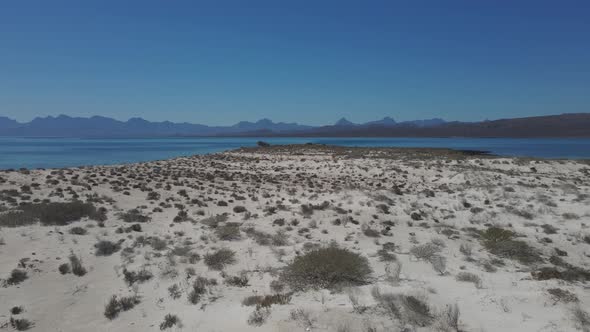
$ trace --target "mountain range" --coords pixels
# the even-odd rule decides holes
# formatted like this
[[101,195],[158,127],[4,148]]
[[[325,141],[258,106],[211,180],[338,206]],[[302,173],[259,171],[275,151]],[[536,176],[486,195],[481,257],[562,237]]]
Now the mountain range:
[[152,122],[139,118],[131,118],[125,122],[102,116],[84,117],[71,117],[66,115],[38,117],[29,122],[21,123],[7,117],[0,117],[0,136],[37,137],[155,137],[182,136],[298,136],[309,137],[313,136],[340,137],[344,136],[353,137],[449,137],[453,136],[464,137],[590,137],[590,113],[567,114],[473,122],[446,121],[439,118],[398,122],[391,117],[359,124],[341,118],[333,124],[322,126],[311,126],[294,123],[274,122],[268,119],[263,119],[256,122],[242,121],[230,126],[209,126],[200,124],[164,122]]

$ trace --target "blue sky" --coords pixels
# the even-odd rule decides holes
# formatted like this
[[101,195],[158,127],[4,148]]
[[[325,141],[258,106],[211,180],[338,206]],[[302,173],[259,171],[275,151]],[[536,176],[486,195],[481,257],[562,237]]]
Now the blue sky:
[[331,123],[344,116],[352,121],[361,122],[389,116],[402,120],[441,117],[448,120],[471,120],[590,111],[590,1],[306,1],[182,1],[111,1],[9,0],[0,2],[0,114],[23,121],[39,116],[66,114],[76,116],[102,115],[124,120],[137,115],[152,120],[184,121],[208,124],[232,124],[240,120],[256,120],[261,118],[309,124]]

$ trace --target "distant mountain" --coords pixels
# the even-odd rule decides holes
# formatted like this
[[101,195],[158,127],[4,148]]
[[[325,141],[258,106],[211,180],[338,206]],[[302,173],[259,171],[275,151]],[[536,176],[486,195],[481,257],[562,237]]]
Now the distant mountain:
[[95,116],[88,118],[60,115],[56,117],[38,117],[27,123],[21,123],[5,117],[0,117],[0,136],[15,136],[92,137],[142,137],[183,136],[204,136],[231,135],[262,130],[267,132],[278,133],[289,131],[295,132],[310,129],[314,127],[292,123],[275,123],[268,119],[264,119],[254,122],[243,121],[231,126],[209,126],[198,124],[165,122],[152,122],[139,118],[132,118],[125,122],[105,117]]
[[269,130],[274,132],[291,131],[296,131],[314,128],[311,126],[300,125],[296,123],[282,123],[284,122],[275,123],[268,119],[262,119],[254,123],[245,121],[242,121],[230,127],[234,129],[241,132],[246,131]]
[[345,118],[344,117],[340,119],[333,125],[339,127],[345,127],[353,126],[357,125],[349,121]]
[[336,137],[340,136],[361,137],[447,137],[455,136],[465,137],[590,137],[590,113],[568,114],[476,122],[447,122],[439,118],[399,122],[390,117],[357,125],[343,117],[332,125],[320,126],[308,126],[295,123],[276,123],[266,118],[255,122],[242,121],[232,126],[209,126],[200,124],[164,122],[151,122],[141,118],[132,118],[126,121],[121,121],[106,117],[94,116],[89,118],[60,115],[56,117],[38,117],[27,123],[20,123],[6,117],[0,117],[0,136],[61,137],[156,137],[179,136],[291,136],[308,137],[315,136]]
[[393,126],[397,125],[397,123],[393,118],[389,117],[384,117],[383,119],[375,121],[373,121],[365,123],[365,125],[372,126]]
[[530,138],[543,137],[590,137],[590,113],[579,113],[575,114],[567,114],[495,120],[478,122],[446,122],[440,119],[423,120],[398,123],[394,125],[359,125],[351,127],[335,126],[327,126],[315,128],[298,134],[290,133],[284,133],[275,136],[337,137],[485,137],[489,138],[498,137]]
[[20,125],[17,121],[10,119],[6,117],[0,117],[0,131],[3,128],[7,129],[14,128],[18,127]]

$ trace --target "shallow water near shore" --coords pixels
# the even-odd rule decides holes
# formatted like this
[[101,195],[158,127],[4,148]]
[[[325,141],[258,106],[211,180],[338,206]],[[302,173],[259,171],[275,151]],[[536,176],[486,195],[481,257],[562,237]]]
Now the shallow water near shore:
[[369,146],[382,147],[426,147],[489,151],[491,153],[504,156],[512,156],[546,158],[590,159],[590,138],[556,139],[522,139],[500,138],[311,138],[307,137],[295,138],[244,138],[240,137],[222,138],[154,138],[126,139],[43,138],[24,138],[0,137],[0,169],[19,168],[48,168],[71,167],[89,165],[111,165],[163,159],[184,156],[219,152],[246,146],[255,146],[257,141],[263,140],[272,144],[295,144],[310,143],[365,147]]

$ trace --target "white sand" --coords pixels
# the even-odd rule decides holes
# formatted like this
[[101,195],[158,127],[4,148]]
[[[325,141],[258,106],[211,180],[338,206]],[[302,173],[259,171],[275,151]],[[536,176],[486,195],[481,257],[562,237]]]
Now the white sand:
[[[590,270],[590,244],[583,239],[590,234],[590,165],[580,161],[542,161],[502,158],[444,156],[441,152],[429,158],[409,153],[345,149],[310,148],[268,152],[252,150],[120,166],[107,166],[58,170],[32,170],[29,175],[14,171],[0,173],[0,191],[38,183],[27,201],[43,198],[56,202],[72,200],[68,186],[83,200],[92,193],[112,198],[114,202],[94,203],[109,210],[103,227],[98,227],[96,221],[83,219],[66,226],[44,226],[0,227],[0,278],[6,279],[23,258],[28,278],[21,283],[0,288],[0,323],[10,330],[11,307],[22,306],[25,312],[12,317],[29,319],[34,325],[30,331],[158,331],[166,313],[177,315],[183,326],[175,325],[170,331],[396,331],[405,328],[426,331],[441,329],[438,314],[449,304],[459,304],[461,331],[574,331],[580,328],[572,315],[572,307],[590,308],[590,292],[585,281],[534,280],[530,273],[542,266],[553,266],[549,261],[556,247],[568,253],[561,258],[573,266]],[[368,258],[373,271],[369,284],[334,292],[324,289],[294,293],[288,305],[273,304],[266,322],[259,327],[246,323],[255,307],[241,305],[245,296],[272,294],[269,283],[277,279],[281,268],[313,244],[324,246],[333,241]],[[496,266],[497,272],[487,272],[483,263],[497,257],[484,248],[472,229],[483,230],[492,225],[512,230],[539,252],[545,262],[526,265],[503,257],[504,266]],[[433,319],[431,326],[412,326],[389,315],[370,293],[376,286],[384,293],[417,295],[428,303]],[[438,274],[429,262],[415,258],[410,248],[433,240],[445,244],[437,248],[446,261],[446,274]],[[241,223],[241,240],[221,241],[203,219],[228,212],[228,222]],[[104,316],[105,305],[112,295],[124,296],[138,294],[141,303],[110,321]],[[202,256],[224,246],[235,251],[237,261],[220,272],[206,267]],[[188,294],[195,277],[188,277],[184,269],[192,267],[199,276],[218,279],[197,305],[188,302]],[[393,242],[401,270],[400,280],[392,283],[377,252],[386,242]],[[150,222],[141,224],[142,232],[116,233],[117,228],[131,226],[118,218],[117,213],[135,208],[152,217]],[[287,246],[260,245],[243,231],[250,227],[271,234],[282,228],[289,237]],[[68,261],[70,251],[80,256],[88,272],[83,276],[59,273],[58,266]],[[150,281],[127,286],[122,269],[137,271],[142,267],[154,274]],[[99,240],[123,241],[121,250],[109,256],[96,256],[94,246]],[[170,250],[185,243],[202,259],[192,265],[185,257],[167,255]],[[577,295],[578,303],[555,302],[546,290],[557,287]],[[148,245],[133,244],[139,236],[167,239],[167,247],[159,251]],[[224,284],[224,275],[234,276],[247,274],[249,286],[237,287]],[[474,273],[482,279],[480,287],[454,278],[461,271]],[[330,206],[303,217],[300,204],[320,204],[327,200]],[[361,230],[366,226],[381,232],[389,221],[394,223],[388,235],[368,237]],[[312,327],[290,317],[295,309],[303,309],[313,321]],[[179,210],[173,204],[183,204],[191,221],[172,222]],[[461,243],[471,245],[473,253],[469,261],[459,250]],[[180,299],[172,299],[167,288],[176,283],[181,291]],[[72,235],[68,230],[77,225],[87,229],[87,235]],[[270,215],[264,211],[279,202],[285,207]],[[244,221],[244,213],[232,212],[240,204],[252,215]],[[148,188],[162,195],[158,200],[147,200]],[[556,234],[545,234],[543,224],[556,227]],[[367,308],[354,311],[351,298]],[[379,203],[389,206],[389,215],[376,207]],[[273,225],[274,219],[285,218],[285,226]],[[162,202],[169,203],[159,212],[151,212]],[[412,220],[411,213],[421,213],[423,220]],[[130,182],[118,185],[109,183],[120,178]],[[200,207],[190,199],[196,199],[208,205]],[[49,174],[60,183],[47,183]],[[228,206],[217,206],[217,201],[228,201]],[[298,225],[287,227],[291,220],[299,220]],[[0,202],[5,208],[16,209],[6,202]],[[190,200],[178,194],[183,188]],[[236,200],[233,195],[244,196],[246,200]],[[334,225],[336,219],[350,222]],[[55,194],[62,188],[64,197]]]

